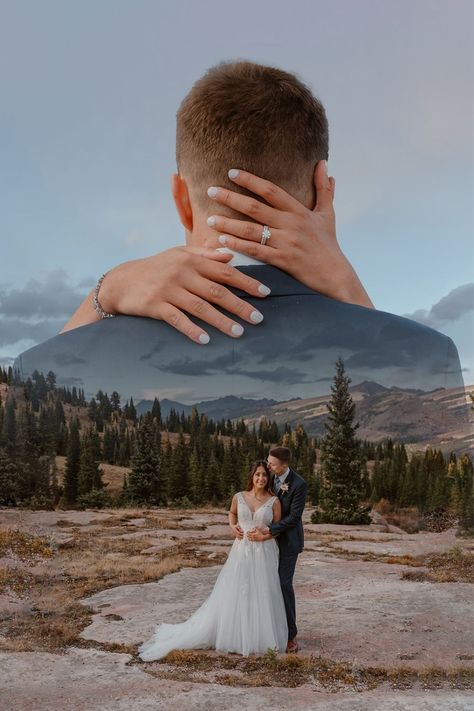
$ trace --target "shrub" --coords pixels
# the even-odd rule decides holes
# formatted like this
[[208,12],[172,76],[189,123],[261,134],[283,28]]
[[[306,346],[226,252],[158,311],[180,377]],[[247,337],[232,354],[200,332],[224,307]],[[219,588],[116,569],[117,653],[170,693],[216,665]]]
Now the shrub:
[[110,502],[109,495],[102,489],[92,489],[91,491],[85,494],[80,495],[77,499],[77,508],[83,510],[87,508],[98,508],[100,509],[108,506]]

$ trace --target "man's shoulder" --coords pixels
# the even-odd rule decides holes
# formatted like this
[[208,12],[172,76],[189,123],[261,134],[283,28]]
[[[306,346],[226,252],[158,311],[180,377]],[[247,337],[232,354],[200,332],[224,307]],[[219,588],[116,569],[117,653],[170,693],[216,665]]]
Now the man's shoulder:
[[229,396],[244,398],[257,381],[261,397],[280,401],[316,395],[322,391],[321,383],[332,380],[337,356],[344,352],[348,372],[354,383],[372,380],[384,387],[414,388],[427,391],[439,388],[462,387],[463,382],[457,349],[451,339],[435,330],[407,318],[357,305],[342,303],[312,291],[282,272],[270,267],[246,267],[272,288],[272,294],[264,299],[247,297],[265,316],[260,325],[245,324],[245,333],[240,339],[234,339],[195,319],[211,336],[211,342],[205,346],[195,343],[163,321],[142,317],[120,316],[80,327],[56,336],[22,353],[13,365],[24,379],[34,372],[55,372],[60,385],[77,385],[90,392],[120,390],[126,396],[137,393],[169,393],[170,400],[198,398],[207,400]]
[[[311,312],[324,326],[338,322],[338,326],[346,326],[351,329],[363,330],[368,329],[383,329],[383,333],[395,340],[404,337],[424,337],[443,344],[446,348],[451,339],[435,329],[405,316],[398,315],[388,311],[340,301],[313,290],[295,279],[285,272],[274,267],[266,265],[251,265],[238,267],[238,269],[267,285],[272,289],[268,301],[278,298],[281,306],[299,307],[306,319]],[[241,296],[245,296],[244,292],[234,291]],[[265,306],[265,300],[260,303]]]
[[295,469],[290,468],[290,474],[293,484],[297,486],[298,487],[307,486],[307,484],[304,478],[294,470]]

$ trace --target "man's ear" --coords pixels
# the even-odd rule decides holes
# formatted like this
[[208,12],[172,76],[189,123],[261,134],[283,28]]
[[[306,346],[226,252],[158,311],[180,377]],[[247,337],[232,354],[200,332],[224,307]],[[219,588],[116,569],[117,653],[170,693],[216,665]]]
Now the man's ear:
[[193,228],[193,214],[189,196],[189,191],[185,180],[178,174],[173,174],[171,180],[171,187],[174,200],[181,222],[185,228],[187,230],[191,232]]

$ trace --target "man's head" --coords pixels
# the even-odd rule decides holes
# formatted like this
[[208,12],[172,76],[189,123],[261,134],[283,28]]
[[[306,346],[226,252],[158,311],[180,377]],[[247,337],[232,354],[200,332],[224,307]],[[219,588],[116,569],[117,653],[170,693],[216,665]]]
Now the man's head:
[[285,447],[274,447],[270,449],[267,461],[268,466],[274,475],[278,476],[284,473],[288,469],[291,458],[291,452],[289,448]]
[[[177,113],[176,153],[179,176],[174,178],[173,191],[181,218],[188,231],[192,230],[197,220],[201,226],[212,209],[207,194],[208,187],[214,185],[240,189],[228,179],[228,170],[233,167],[249,171],[278,184],[308,207],[313,207],[315,203],[313,176],[317,161],[328,158],[328,126],[324,108],[305,85],[293,75],[282,70],[249,62],[240,61],[218,64],[197,81],[183,101]],[[188,200],[192,215],[190,230],[189,220],[183,220],[182,197]]]

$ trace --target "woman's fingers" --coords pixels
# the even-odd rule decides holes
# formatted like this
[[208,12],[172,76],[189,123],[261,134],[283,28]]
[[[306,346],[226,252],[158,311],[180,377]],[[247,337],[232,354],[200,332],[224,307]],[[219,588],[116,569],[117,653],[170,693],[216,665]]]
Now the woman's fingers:
[[217,251],[216,249],[200,247],[187,247],[186,249],[195,254],[202,257],[216,261],[224,263],[231,261],[233,255]]
[[[207,323],[229,336],[236,338],[241,336],[244,332],[244,327],[222,313],[203,298],[197,294],[182,289],[178,291],[174,299],[175,305],[179,308]],[[222,298],[218,293],[214,298],[218,300]],[[209,298],[209,294],[213,294],[211,289],[205,297]],[[202,289],[205,293],[206,288]],[[213,285],[217,287],[221,285]]]
[[313,212],[323,212],[333,209],[333,188],[327,173],[327,162],[324,160],[320,160],[316,166],[314,174],[314,182],[316,190],[316,204]]
[[[218,232],[234,235],[243,239],[260,243],[262,239],[262,234],[263,228],[261,224],[232,219],[218,215],[214,215],[207,219],[208,225]],[[269,240],[272,246],[276,247],[279,240],[281,231],[275,228],[271,228],[271,236]]]
[[155,317],[164,321],[193,341],[202,345],[209,343],[210,339],[209,335],[201,328],[195,324],[181,311],[170,303],[162,304]]
[[[213,282],[218,286],[224,284],[231,286],[251,295],[262,298],[268,296],[271,290],[259,281],[243,273],[237,269],[227,264],[223,265],[212,262],[206,262],[201,271],[201,275]],[[246,302],[240,299],[242,309]]]
[[210,187],[208,190],[208,196],[217,202],[245,215],[252,218],[256,223],[265,224],[275,227],[283,227],[288,220],[285,220],[285,213],[266,205],[257,199],[246,196],[221,187]]
[[246,171],[234,169],[230,169],[228,173],[229,178],[238,185],[261,197],[270,205],[279,210],[303,214],[304,207],[301,203],[278,186],[271,182]]
[[259,282],[231,267],[225,270],[225,266],[216,263],[208,268],[213,278],[213,267],[222,271],[214,276],[219,277],[221,283],[199,276],[194,279],[184,287],[177,290],[173,295],[172,304],[168,303],[157,308],[157,315],[161,318],[196,342],[203,344],[209,342],[209,335],[193,323],[183,312],[195,316],[229,336],[236,338],[241,336],[244,332],[243,326],[211,305],[214,304],[248,322],[255,325],[263,322],[263,316],[259,310],[234,294],[224,286],[222,282],[233,283],[242,290],[260,297],[267,296],[270,290]]
[[[202,297],[207,301],[218,304],[222,308],[231,313],[253,324],[257,324],[262,322],[264,317],[258,309],[244,301],[220,284],[207,280],[203,280],[199,292]],[[232,324],[231,328],[235,325],[239,324]],[[227,331],[229,325],[227,322]]]
[[271,265],[281,267],[281,251],[271,247],[268,242],[265,246],[254,242],[237,238],[232,235],[222,234],[218,238],[221,245],[239,253],[244,254],[258,260]]

